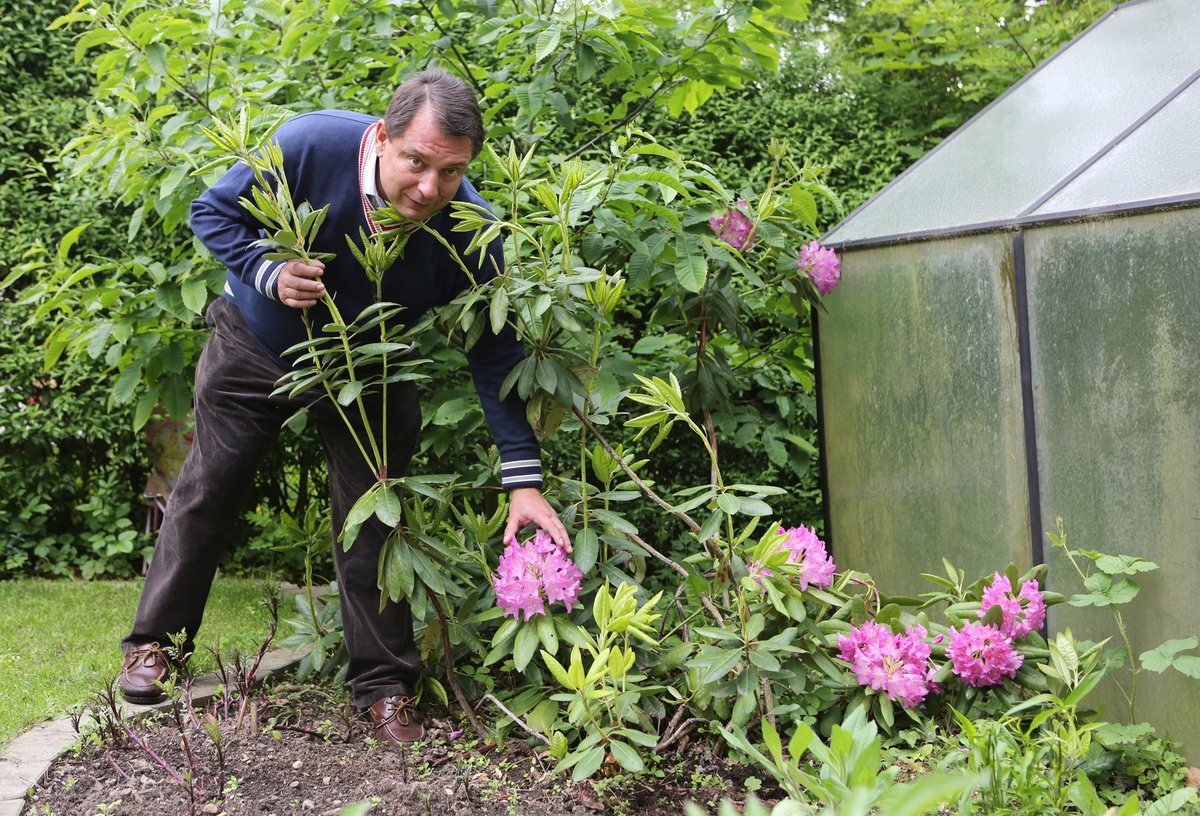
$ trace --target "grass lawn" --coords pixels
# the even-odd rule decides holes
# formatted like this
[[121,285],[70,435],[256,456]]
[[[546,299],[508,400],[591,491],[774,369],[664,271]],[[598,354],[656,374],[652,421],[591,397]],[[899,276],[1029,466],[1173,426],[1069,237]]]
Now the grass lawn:
[[[21,579],[0,582],[0,729],[0,745],[6,744],[33,724],[62,715],[118,673],[121,656],[119,642],[131,626],[142,581],[86,581]],[[198,674],[213,668],[213,659],[206,649],[219,643],[223,655],[236,648],[246,655],[256,650],[266,632],[266,613],[259,605],[264,596],[262,580],[219,577],[215,583],[190,668]]]

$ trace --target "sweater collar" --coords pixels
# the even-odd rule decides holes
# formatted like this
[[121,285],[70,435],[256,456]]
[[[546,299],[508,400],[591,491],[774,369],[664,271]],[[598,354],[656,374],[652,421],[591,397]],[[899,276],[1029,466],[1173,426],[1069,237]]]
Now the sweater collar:
[[364,131],[360,145],[358,170],[360,195],[362,201],[363,213],[372,233],[400,229],[405,225],[396,225],[385,227],[376,224],[371,217],[373,211],[382,207],[387,203],[377,188],[377,170],[379,158],[377,153],[378,133],[382,125],[382,121],[376,121]]

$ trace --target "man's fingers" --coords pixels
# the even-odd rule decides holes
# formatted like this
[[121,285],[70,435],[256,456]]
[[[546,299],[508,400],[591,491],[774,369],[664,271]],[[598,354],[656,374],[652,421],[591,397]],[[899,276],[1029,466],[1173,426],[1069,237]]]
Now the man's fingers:
[[296,308],[306,308],[314,305],[319,301],[325,290],[324,285],[319,279],[323,272],[323,264],[318,261],[308,264],[296,258],[287,262],[281,270],[278,285],[280,301],[286,305]]

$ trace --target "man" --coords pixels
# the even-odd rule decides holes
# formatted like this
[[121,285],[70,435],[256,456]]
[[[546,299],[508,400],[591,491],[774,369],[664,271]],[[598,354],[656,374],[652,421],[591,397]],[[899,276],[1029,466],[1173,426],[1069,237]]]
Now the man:
[[[436,231],[462,254],[478,280],[488,280],[504,267],[500,239],[472,257],[465,253],[470,234],[452,232],[451,200],[487,206],[463,173],[482,147],[483,127],[477,101],[465,82],[433,69],[405,80],[396,90],[384,120],[344,111],[322,111],[293,117],[276,132],[293,200],[331,208],[311,250],[336,254],[332,261],[270,261],[256,245],[261,226],[238,202],[250,196],[255,177],[241,162],[192,203],[192,226],[197,236],[227,269],[226,289],[205,314],[212,333],[199,361],[195,381],[195,439],[170,500],[131,632],[122,643],[126,655],[118,683],[126,699],[147,703],[162,697],[159,683],[172,668],[160,645],[182,631],[185,653],[191,649],[217,565],[252,484],[254,472],[288,417],[306,404],[320,434],[329,469],[334,529],[340,531],[350,508],[376,479],[334,406],[315,390],[296,399],[270,396],[288,366],[281,353],[306,338],[301,310],[310,308],[313,326],[325,324],[321,298],[327,290],[347,318],[374,302],[375,288],[347,248],[346,238],[381,230],[370,218],[372,211],[388,203],[406,218]],[[377,557],[389,530],[373,520],[348,550],[334,545],[345,638],[349,654],[347,681],[356,704],[370,714],[379,739],[394,744],[420,739],[424,730],[412,702],[412,687],[421,671],[407,602],[378,608]],[[516,394],[500,399],[500,384],[524,352],[510,326],[496,336],[485,336],[467,355],[484,411],[501,455],[502,485],[511,491],[506,542],[526,523],[542,527],[567,551],[571,550],[566,530],[542,494],[539,447]],[[443,245],[421,228],[409,235],[402,256],[384,276],[383,300],[403,305],[405,321],[454,298],[470,281]],[[416,386],[403,381],[388,386],[388,474],[407,474],[421,425]]]

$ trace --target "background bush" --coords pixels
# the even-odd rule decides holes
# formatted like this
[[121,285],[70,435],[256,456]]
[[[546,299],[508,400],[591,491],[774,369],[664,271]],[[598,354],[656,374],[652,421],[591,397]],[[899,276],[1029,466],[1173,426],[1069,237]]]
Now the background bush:
[[[153,31],[146,52],[111,56],[143,85],[140,113],[113,100],[114,82],[97,90],[86,64],[104,50],[99,39],[75,53],[80,27],[46,28],[72,5],[64,0],[33,6],[5,0],[0,110],[10,138],[0,153],[0,258],[10,270],[24,258],[36,264],[0,294],[0,341],[27,352],[4,362],[14,378],[0,416],[43,418],[22,405],[38,382],[57,381],[56,402],[73,402],[68,430],[49,427],[0,436],[7,478],[16,486],[5,507],[21,527],[5,539],[5,570],[122,575],[140,566],[141,489],[147,466],[135,433],[159,403],[178,415],[188,407],[192,367],[204,337],[199,313],[220,287],[221,270],[195,252],[184,218],[188,201],[210,178],[188,177],[188,148],[171,142],[185,118],[169,111],[156,120],[150,102],[167,101],[179,109],[248,99],[266,108],[295,111],[328,106],[380,111],[395,82],[427,56],[424,31],[399,25],[390,11],[334,2],[310,19],[304,3],[285,12],[250,3],[227,3],[226,35],[241,39],[238,58],[258,63],[254,73],[215,79],[210,87],[171,92],[161,83],[175,56]],[[523,74],[511,67],[526,46],[487,28],[511,8],[467,3],[451,22],[414,5],[412,20],[442,28],[439,46],[454,71],[470,64],[485,98],[494,143],[510,137],[547,155],[575,153],[599,138],[614,121],[627,119],[709,165],[731,190],[752,194],[765,185],[770,138],[787,140],[796,156],[825,169],[825,180],[842,201],[818,201],[817,225],[829,227],[1111,4],[1100,0],[1028,8],[1020,2],[816,1],[780,37],[790,38],[780,65],[731,70],[699,59],[679,67],[647,51],[632,54],[644,67],[623,78],[599,60],[601,40],[590,40],[555,60],[551,70],[528,60]],[[768,328],[795,351],[784,368],[746,357],[719,362],[727,394],[714,415],[731,478],[787,485],[779,511],[796,520],[819,521],[811,351],[805,314]],[[250,524],[227,566],[239,570],[299,568],[271,520],[281,509],[297,517],[324,492],[316,440],[288,436],[259,476]],[[446,347],[427,404],[422,470],[473,474],[485,486],[490,442],[458,351]],[[649,359],[684,378],[693,372],[686,338],[655,346],[668,321],[653,289],[630,292],[610,352],[630,372]],[[51,273],[61,237],[76,239],[58,265],[66,274],[90,263],[95,286],[39,324],[25,325],[33,298],[57,293],[38,288]],[[649,467],[668,492],[674,476],[707,467],[694,449],[666,445]],[[131,551],[44,545],[106,529],[135,534]],[[666,546],[681,533],[648,506],[629,513],[641,531]],[[102,161],[96,143],[77,143],[62,161],[58,152],[72,138],[96,132],[88,118],[118,123]],[[550,439],[546,470],[561,473],[574,465],[573,440]],[[132,340],[117,343],[92,331],[116,313],[131,315]],[[524,35],[548,45],[552,30],[531,14]],[[68,436],[91,453],[52,454]],[[257,26],[271,29],[272,44],[241,36]],[[38,371],[43,347],[56,361],[49,371]],[[72,341],[81,344],[64,364],[57,356]],[[264,63],[257,52],[269,48],[285,57]],[[192,132],[187,145],[203,145],[203,136]],[[652,3],[640,13],[660,15]]]

